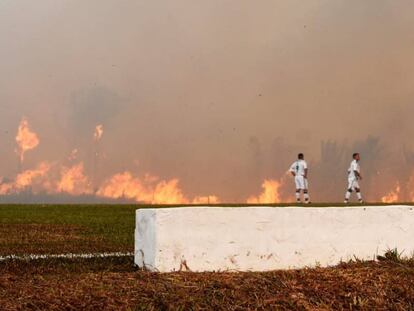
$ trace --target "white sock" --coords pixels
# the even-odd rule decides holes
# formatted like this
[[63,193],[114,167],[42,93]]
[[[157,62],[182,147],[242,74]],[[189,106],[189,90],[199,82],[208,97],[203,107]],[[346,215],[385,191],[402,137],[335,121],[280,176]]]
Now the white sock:
[[345,195],[345,200],[349,201],[351,194],[351,192],[347,191]]
[[299,203],[300,201],[300,192],[296,192],[296,199]]
[[357,194],[358,200],[362,200],[362,196],[360,192],[357,192]]
[[309,194],[308,193],[304,193],[304,197],[305,201],[309,201]]

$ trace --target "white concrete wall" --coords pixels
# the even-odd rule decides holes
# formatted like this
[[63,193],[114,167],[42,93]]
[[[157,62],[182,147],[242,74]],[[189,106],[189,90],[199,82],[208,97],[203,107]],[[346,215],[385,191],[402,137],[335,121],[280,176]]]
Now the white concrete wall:
[[203,271],[262,271],[278,269],[295,268],[318,265],[325,266],[338,264],[342,260],[347,261],[355,256],[361,259],[370,260],[390,249],[395,248],[409,256],[414,250],[414,214],[413,207],[405,206],[337,207],[321,208],[299,207],[245,207],[241,208],[217,207],[198,207],[142,209],[136,211],[135,262],[140,268],[144,266],[152,271],[167,272],[180,270]]

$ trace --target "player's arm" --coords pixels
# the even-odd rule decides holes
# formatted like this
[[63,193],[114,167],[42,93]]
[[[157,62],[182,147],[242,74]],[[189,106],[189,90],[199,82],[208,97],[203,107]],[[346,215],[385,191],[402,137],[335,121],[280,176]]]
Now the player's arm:
[[308,173],[308,167],[306,162],[304,162],[304,178],[307,179]]
[[289,171],[291,174],[291,175],[295,177],[296,176],[295,169],[295,163],[293,163],[290,168]]
[[360,173],[359,165],[357,164],[353,167],[353,171],[355,175],[358,180],[362,180],[362,177]]

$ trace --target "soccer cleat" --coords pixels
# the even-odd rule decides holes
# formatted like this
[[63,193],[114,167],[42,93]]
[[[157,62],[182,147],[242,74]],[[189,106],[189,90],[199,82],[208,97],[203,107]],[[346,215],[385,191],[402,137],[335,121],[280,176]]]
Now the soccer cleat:
[[306,201],[305,204],[311,204],[311,202],[310,201]]
[[362,199],[360,200],[359,201],[360,204],[364,204],[364,202]]
[[350,202],[348,200],[344,200],[344,203],[347,204]]

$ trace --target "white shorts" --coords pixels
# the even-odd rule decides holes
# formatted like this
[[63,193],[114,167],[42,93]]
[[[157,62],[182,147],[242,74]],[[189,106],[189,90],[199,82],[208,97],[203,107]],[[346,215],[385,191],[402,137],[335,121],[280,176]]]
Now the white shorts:
[[353,179],[349,179],[348,182],[348,189],[353,189],[351,190],[355,191],[355,189],[360,189],[360,187],[358,181],[359,180]]
[[308,190],[308,180],[303,176],[295,176],[295,181],[296,189],[299,190]]

